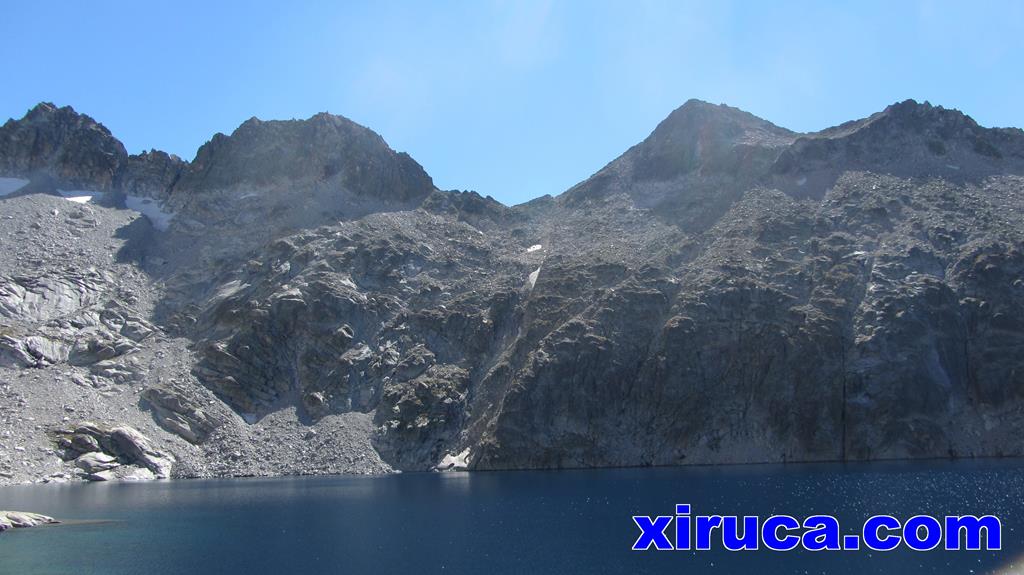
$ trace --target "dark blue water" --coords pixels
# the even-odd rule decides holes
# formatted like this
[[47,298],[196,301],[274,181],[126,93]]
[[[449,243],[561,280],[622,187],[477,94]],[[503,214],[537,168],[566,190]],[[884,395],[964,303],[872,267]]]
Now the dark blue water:
[[[67,520],[106,520],[6,532],[0,536],[0,573],[142,574],[147,573],[475,573],[809,573],[1016,573],[1024,571],[1024,461],[999,461],[805,465],[457,474],[409,474],[371,478],[352,477],[224,480],[0,488],[0,508],[42,512]],[[670,515],[676,502],[692,504],[694,514],[834,514],[850,529],[876,513],[906,518],[916,514],[996,514],[1004,521],[1002,552],[803,552],[630,552],[638,532],[631,515]]]

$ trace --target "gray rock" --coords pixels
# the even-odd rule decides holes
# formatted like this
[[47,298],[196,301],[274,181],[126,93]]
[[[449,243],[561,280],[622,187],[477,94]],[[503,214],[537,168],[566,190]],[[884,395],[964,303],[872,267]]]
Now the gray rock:
[[[58,446],[65,447],[65,458],[74,459],[76,467],[86,472],[88,479],[95,481],[106,481],[116,479],[139,480],[158,478],[169,478],[176,460],[172,454],[155,448],[151,440],[130,426],[117,426],[110,428],[90,422],[85,422],[76,426],[72,432],[57,437]],[[146,470],[145,473],[138,472],[139,468]],[[92,450],[83,453],[87,448]]]
[[81,453],[88,453],[101,451],[100,444],[94,435],[83,433],[77,433],[72,436],[69,447]]
[[88,473],[92,474],[116,468],[120,465],[116,457],[100,452],[89,452],[78,457],[75,461],[76,466]]
[[150,481],[161,478],[148,468],[135,465],[124,465],[93,473],[89,473],[86,477],[89,481],[99,482],[114,481]]
[[154,449],[149,439],[131,427],[121,426],[110,430],[110,442],[117,455],[131,463],[136,463],[148,469],[158,478],[170,478],[171,469],[175,461],[172,455]]
[[4,531],[11,528],[25,528],[48,524],[55,524],[60,522],[50,517],[34,513],[14,511],[0,511],[0,532]]
[[152,387],[146,389],[142,394],[142,398],[146,401],[152,410],[155,419],[161,427],[178,435],[192,443],[202,443],[215,430],[224,423],[223,418],[204,409],[196,399],[187,396],[185,391],[180,388],[168,387]]

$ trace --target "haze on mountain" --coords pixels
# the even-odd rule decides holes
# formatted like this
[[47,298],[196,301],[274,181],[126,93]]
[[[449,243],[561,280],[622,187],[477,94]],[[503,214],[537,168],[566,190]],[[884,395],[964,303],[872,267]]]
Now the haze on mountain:
[[0,481],[384,472],[390,470],[549,468],[1021,455],[1024,330],[1024,131],[983,127],[959,111],[905,100],[871,116],[814,133],[796,133],[732,107],[691,100],[670,114],[650,136],[568,191],[511,207],[475,193],[439,190],[416,160],[391,149],[379,135],[340,116],[321,114],[299,121],[246,121],[230,135],[216,134],[189,162],[159,151],[130,156],[107,128],[74,110],[43,103],[0,128],[0,217],[4,217],[0,255],[0,428],[3,450]]

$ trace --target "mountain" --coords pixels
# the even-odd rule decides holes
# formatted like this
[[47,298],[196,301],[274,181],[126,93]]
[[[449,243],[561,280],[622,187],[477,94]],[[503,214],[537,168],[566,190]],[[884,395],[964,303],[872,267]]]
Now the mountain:
[[56,193],[56,189],[102,191],[121,190],[155,196],[164,196],[187,164],[176,157],[157,151],[136,155],[129,155],[122,144],[105,127],[86,115],[77,113],[70,107],[59,108],[50,103],[40,103],[19,120],[8,120],[0,129],[0,171],[9,177],[25,178],[33,182],[29,190]]
[[[150,438],[157,461],[174,458],[172,477],[463,468],[494,469],[1021,455],[1024,399],[1024,131],[983,127],[958,111],[906,100],[861,120],[809,134],[794,133],[735,108],[690,100],[658,125],[649,137],[567,192],[509,208],[476,192],[438,191],[422,167],[366,128],[328,113],[299,121],[248,120],[229,136],[218,134],[189,163],[158,151],[131,157],[104,127],[70,109],[43,104],[0,129],[0,182],[8,187],[0,209],[10,225],[0,263],[0,374],[4,383],[2,450],[25,445],[58,452],[65,464],[29,451],[0,451],[0,479],[71,478],[73,462],[118,426],[130,425]],[[104,449],[122,476],[162,468]],[[72,203],[55,192],[72,186],[97,192],[89,203]]]
[[128,155],[123,145],[103,126],[87,116],[78,114],[70,107],[58,108],[50,103],[40,103],[19,120],[10,120],[0,127],[0,169],[5,175],[24,177],[49,176],[70,187],[89,187],[108,190],[113,184],[119,169],[126,162]]

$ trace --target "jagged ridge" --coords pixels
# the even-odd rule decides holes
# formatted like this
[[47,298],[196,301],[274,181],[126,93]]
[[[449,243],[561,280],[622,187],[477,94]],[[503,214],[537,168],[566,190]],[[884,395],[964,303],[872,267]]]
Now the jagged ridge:
[[[563,195],[509,208],[473,193],[438,192],[418,165],[387,147],[377,135],[339,117],[321,115],[305,121],[246,122],[230,136],[216,136],[175,179],[165,203],[178,214],[167,233],[138,237],[131,262],[160,285],[151,319],[161,332],[190,342],[189,379],[146,395],[160,400],[153,413],[166,429],[186,429],[201,446],[238,445],[238,435],[220,436],[231,425],[199,416],[198,390],[207,389],[255,425],[293,409],[305,426],[352,413],[372,414],[374,445],[385,461],[400,468],[421,469],[441,464],[479,468],[556,467],[1020,454],[1021,417],[1024,292],[1024,168],[1020,130],[983,128],[959,112],[905,101],[871,117],[813,134],[796,134],[736,109],[691,100],[674,112],[642,142]],[[209,446],[207,458],[230,471],[244,466]],[[154,175],[175,172],[153,152]],[[49,337],[46,329],[28,327],[25,337]],[[16,340],[29,355],[40,341]]]

